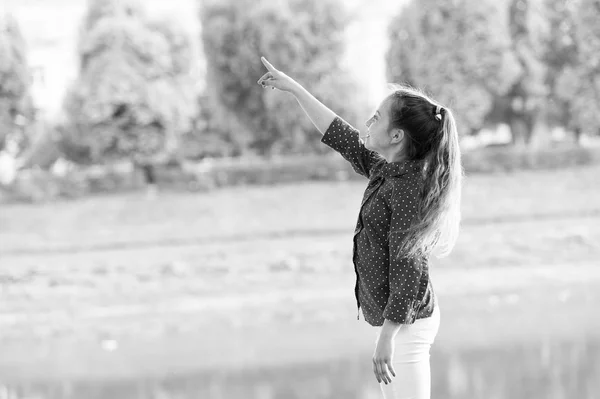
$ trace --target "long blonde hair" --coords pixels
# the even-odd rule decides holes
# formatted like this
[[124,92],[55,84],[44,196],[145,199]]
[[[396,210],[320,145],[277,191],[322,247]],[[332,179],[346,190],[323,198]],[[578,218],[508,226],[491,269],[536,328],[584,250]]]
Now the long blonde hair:
[[387,129],[402,128],[409,137],[405,147],[407,158],[424,161],[423,174],[423,185],[418,199],[417,214],[408,229],[397,257],[409,257],[427,255],[434,252],[437,257],[447,256],[452,250],[458,237],[461,215],[460,207],[463,172],[456,122],[451,110],[432,100],[420,90],[407,86],[393,85],[394,92],[388,96],[390,107],[390,123]]

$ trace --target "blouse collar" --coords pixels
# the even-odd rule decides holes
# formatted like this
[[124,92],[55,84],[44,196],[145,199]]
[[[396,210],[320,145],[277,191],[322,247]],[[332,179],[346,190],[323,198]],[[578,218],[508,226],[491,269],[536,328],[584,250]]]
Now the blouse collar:
[[402,175],[410,171],[418,171],[422,170],[423,163],[422,160],[403,160],[405,161],[391,162],[384,162],[381,167],[376,170],[375,174],[380,175],[384,177],[397,177]]

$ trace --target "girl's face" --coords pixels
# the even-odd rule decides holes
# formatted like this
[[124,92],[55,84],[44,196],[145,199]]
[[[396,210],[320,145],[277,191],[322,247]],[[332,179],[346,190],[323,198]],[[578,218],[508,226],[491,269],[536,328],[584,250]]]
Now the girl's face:
[[392,152],[396,152],[401,144],[403,137],[402,131],[398,129],[394,129],[388,132],[389,120],[388,102],[385,99],[380,105],[373,115],[366,123],[367,129],[368,127],[367,133],[363,138],[365,147],[370,150],[375,151],[384,156]]

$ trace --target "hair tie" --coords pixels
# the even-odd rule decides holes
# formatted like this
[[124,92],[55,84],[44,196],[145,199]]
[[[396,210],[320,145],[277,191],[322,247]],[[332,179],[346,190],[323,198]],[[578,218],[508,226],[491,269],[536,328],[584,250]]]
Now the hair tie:
[[439,120],[440,121],[442,120],[442,116],[441,113],[442,107],[441,109],[440,105],[436,105],[435,114],[435,118]]

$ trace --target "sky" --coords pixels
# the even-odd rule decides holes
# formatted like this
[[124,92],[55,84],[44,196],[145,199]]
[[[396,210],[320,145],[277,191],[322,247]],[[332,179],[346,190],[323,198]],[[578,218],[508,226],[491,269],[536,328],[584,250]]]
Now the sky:
[[[65,90],[77,76],[77,64],[76,51],[77,33],[86,8],[86,0],[0,0],[0,5],[16,17],[27,43],[29,62],[34,71],[35,83],[33,90],[34,100],[46,118],[52,120],[58,116]],[[345,4],[357,17],[347,31],[347,53],[344,61],[359,83],[361,93],[372,107],[376,107],[388,88],[385,78],[384,56],[387,46],[386,32],[390,17],[394,15],[406,0],[344,0]],[[198,0],[145,0],[146,7],[150,15],[168,15],[178,20],[196,42],[195,48],[199,49],[200,28],[196,9]],[[310,86],[309,82],[302,82],[309,90]]]

